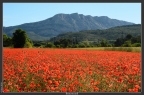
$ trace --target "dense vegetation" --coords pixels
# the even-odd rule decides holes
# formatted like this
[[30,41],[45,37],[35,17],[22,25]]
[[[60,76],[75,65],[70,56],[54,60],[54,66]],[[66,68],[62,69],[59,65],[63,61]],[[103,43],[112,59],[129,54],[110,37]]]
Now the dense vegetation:
[[6,34],[3,34],[3,47],[7,47],[12,46],[12,38],[7,36]]
[[94,41],[98,42],[98,41],[103,39],[107,40],[111,42],[115,41],[117,38],[121,38],[126,36],[127,34],[131,34],[133,36],[140,36],[141,34],[141,25],[139,24],[135,25],[120,26],[111,28],[103,30],[86,30],[78,32],[69,32],[61,34],[60,34],[57,36],[50,39],[50,41],[51,41],[63,38],[69,39],[69,38],[73,39],[77,39],[79,43],[80,42],[85,41],[87,40],[90,41]]
[[140,47],[141,45],[141,36],[137,36],[135,37],[130,34],[127,35],[123,38],[119,38],[111,44],[112,43],[110,43],[106,40],[100,40],[98,43],[94,42],[84,41],[80,42],[79,43],[77,39],[72,39],[74,40],[62,38],[58,40],[56,40],[53,42],[49,42],[44,46],[47,47],[51,47],[49,48],[54,47],[61,48],[59,47],[64,48],[77,48],[92,47],[113,47],[111,46],[117,47],[121,47],[119,46],[126,47]]
[[[104,30],[87,30],[73,33],[71,32],[64,33],[52,38],[48,40],[38,41],[35,40],[31,41],[28,37],[25,31],[21,30],[22,29],[15,30],[15,33],[13,33],[13,37],[12,38],[7,36],[5,33],[3,36],[3,46],[6,47],[17,47],[16,43],[17,44],[20,43],[22,44],[23,42],[23,45],[19,47],[33,47],[50,48],[77,48],[94,47],[120,47],[118,46],[127,47],[140,47],[141,45],[141,25],[128,25],[126,26],[121,26],[108,29]],[[17,34],[18,34],[18,36],[14,35]],[[16,38],[17,40],[14,39]]]
[[115,41],[114,45],[117,46],[121,46],[128,47],[132,46],[136,47],[141,46],[141,36],[138,36],[134,37],[130,34],[129,34],[123,39],[124,38],[119,38]]
[[[25,42],[24,42],[22,47],[32,47],[33,44],[33,47],[49,48],[79,48],[94,47],[122,47],[120,46],[125,47],[140,47],[141,45],[141,36],[137,36],[135,37],[130,34],[129,34],[124,38],[119,38],[111,44],[106,40],[101,40],[97,43],[98,42],[92,42],[86,41],[78,42],[78,40],[76,39],[72,39],[74,40],[62,38],[58,40],[53,41],[55,42],[45,41],[33,41],[33,43],[30,39]],[[7,37],[8,36],[4,34],[3,37],[3,44],[4,42],[3,46],[6,47],[17,47],[16,44],[15,46],[13,41],[15,41],[11,39],[13,38]],[[20,48],[22,46],[17,46]],[[19,40],[17,41],[22,41],[23,40]],[[16,42],[18,43],[20,42]]]
[[33,44],[31,40],[30,41],[30,37],[29,39],[25,31],[21,29],[18,29],[14,31],[16,32],[13,33],[13,37],[12,38],[7,36],[6,34],[3,34],[3,46],[6,47],[22,48],[27,48],[32,47],[32,43]]

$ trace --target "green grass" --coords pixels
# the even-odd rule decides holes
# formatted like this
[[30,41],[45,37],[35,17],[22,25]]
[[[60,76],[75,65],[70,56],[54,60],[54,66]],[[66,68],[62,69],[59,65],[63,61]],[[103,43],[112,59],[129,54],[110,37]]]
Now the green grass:
[[80,49],[93,50],[102,50],[115,51],[120,51],[133,52],[141,52],[141,47],[92,47],[94,48],[90,47],[92,48],[73,48],[76,49]]
[[[114,51],[120,51],[133,52],[141,52],[141,47],[91,47],[89,48],[64,48],[67,49],[78,49],[91,50],[101,50]],[[10,47],[2,47],[5,48],[12,48]],[[49,48],[50,49],[55,49],[57,48]],[[63,48],[59,48],[57,49],[62,49]],[[47,48],[43,48],[43,49],[47,49]],[[34,48],[34,47],[33,46],[33,48]],[[31,49],[32,49],[32,48],[31,47]]]
[[105,50],[110,50],[117,51],[121,51],[134,52],[141,52],[141,47],[105,47],[104,51]]

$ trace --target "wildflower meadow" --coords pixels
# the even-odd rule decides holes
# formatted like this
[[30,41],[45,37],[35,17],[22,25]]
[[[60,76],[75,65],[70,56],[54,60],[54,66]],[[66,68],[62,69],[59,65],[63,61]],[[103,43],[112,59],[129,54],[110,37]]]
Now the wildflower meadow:
[[141,64],[141,52],[135,52],[113,51],[93,50],[61,49],[41,49],[35,48],[29,49],[23,48],[25,49],[20,49],[4,48],[3,51],[3,92],[141,92],[141,78],[142,74],[141,69],[142,69]]

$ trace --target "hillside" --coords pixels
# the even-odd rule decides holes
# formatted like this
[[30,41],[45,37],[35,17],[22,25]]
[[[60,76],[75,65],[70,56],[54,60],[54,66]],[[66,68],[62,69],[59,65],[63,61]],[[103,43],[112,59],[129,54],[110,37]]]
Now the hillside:
[[82,14],[75,13],[71,14],[57,14],[54,16],[45,20],[37,22],[30,23],[26,23],[21,25],[7,27],[3,27],[3,33],[5,33],[9,36],[12,36],[12,34],[16,29],[20,28],[26,31],[29,37],[33,40],[41,40],[48,39],[52,37],[56,36],[62,33],[69,32],[77,32],[83,30],[91,30],[102,29],[106,29],[117,26],[128,25],[132,25],[135,23],[132,23],[115,19],[112,19],[106,16],[102,16],[98,17],[99,16],[94,16],[94,17],[89,15],[87,16],[86,16]]
[[135,36],[141,35],[141,26],[140,24],[137,24],[133,25],[119,26],[103,30],[88,30],[77,32],[71,32],[60,34],[56,37],[50,39],[50,41],[52,41],[62,38],[73,39],[77,39],[79,42],[87,40],[90,41],[98,41],[98,39],[100,40],[104,39],[109,40],[116,40],[118,38],[124,37],[128,34],[132,34],[130,35]]

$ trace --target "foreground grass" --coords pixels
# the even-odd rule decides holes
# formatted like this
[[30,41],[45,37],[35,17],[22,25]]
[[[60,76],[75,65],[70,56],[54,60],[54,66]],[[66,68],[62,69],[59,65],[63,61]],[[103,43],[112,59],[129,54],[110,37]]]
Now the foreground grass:
[[77,49],[81,49],[94,50],[103,50],[116,51],[120,51],[133,52],[141,52],[141,47],[91,47],[89,48],[74,48]]

